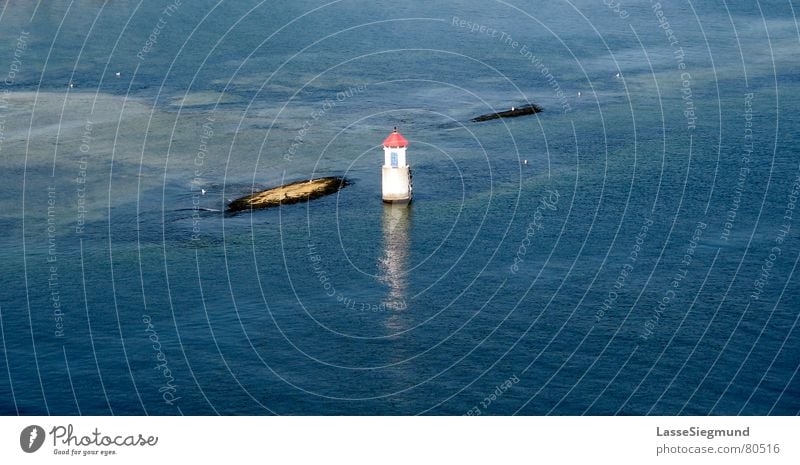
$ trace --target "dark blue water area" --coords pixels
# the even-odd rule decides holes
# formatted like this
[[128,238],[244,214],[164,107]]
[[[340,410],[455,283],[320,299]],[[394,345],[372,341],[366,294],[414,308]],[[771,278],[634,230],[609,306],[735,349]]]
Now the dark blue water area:
[[[9,71],[21,32],[26,42],[14,80],[2,83],[0,162],[5,175],[0,187],[0,414],[302,415],[463,415],[796,415],[800,409],[798,322],[798,228],[794,207],[798,188],[798,34],[791,6],[779,1],[752,6],[699,2],[661,6],[674,34],[668,37],[649,1],[626,5],[626,18],[596,1],[556,2],[537,8],[463,0],[426,5],[398,0],[386,2],[65,2],[42,6],[7,4],[0,17],[0,74]],[[351,183],[337,193],[310,202],[236,214],[225,211],[230,200],[284,182],[341,174]],[[408,207],[381,203],[381,142],[395,125],[409,140],[415,199]],[[533,116],[473,123],[471,117],[533,102],[545,109]],[[143,50],[155,28],[158,40]]]

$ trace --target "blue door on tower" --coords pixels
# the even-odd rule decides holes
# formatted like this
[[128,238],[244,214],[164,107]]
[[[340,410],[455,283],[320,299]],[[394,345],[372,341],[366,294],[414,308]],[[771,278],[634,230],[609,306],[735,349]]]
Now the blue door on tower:
[[398,156],[396,152],[391,152],[390,156],[391,158],[391,167],[393,168],[397,168],[398,166]]

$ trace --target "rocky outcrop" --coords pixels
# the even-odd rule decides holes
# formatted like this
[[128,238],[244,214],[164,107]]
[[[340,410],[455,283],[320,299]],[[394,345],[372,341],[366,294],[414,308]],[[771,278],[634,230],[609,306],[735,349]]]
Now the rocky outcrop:
[[479,122],[501,118],[515,117],[537,113],[543,111],[542,108],[534,104],[531,104],[519,107],[512,107],[512,109],[505,111],[486,114],[471,119],[472,122]]
[[228,211],[233,212],[262,208],[266,208],[308,201],[337,192],[350,183],[344,177],[325,177],[314,179],[297,181],[261,191],[232,201],[228,206]]

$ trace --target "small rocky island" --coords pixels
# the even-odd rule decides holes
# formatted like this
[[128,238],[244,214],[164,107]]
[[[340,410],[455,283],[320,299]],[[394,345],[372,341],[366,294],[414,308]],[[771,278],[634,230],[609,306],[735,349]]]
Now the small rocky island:
[[309,201],[327,195],[337,192],[350,183],[343,177],[324,177],[315,179],[297,181],[264,190],[242,197],[231,202],[228,206],[228,212],[234,212],[262,208],[266,208]]
[[479,122],[502,118],[515,117],[537,113],[544,110],[536,104],[530,104],[519,107],[513,107],[509,110],[481,115],[470,120],[473,122]]

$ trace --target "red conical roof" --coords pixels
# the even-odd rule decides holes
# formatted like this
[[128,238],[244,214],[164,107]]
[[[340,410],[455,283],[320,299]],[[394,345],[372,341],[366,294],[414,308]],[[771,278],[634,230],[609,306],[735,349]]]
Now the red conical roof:
[[383,142],[384,147],[408,147],[408,141],[399,133],[398,133],[396,127],[394,130]]

